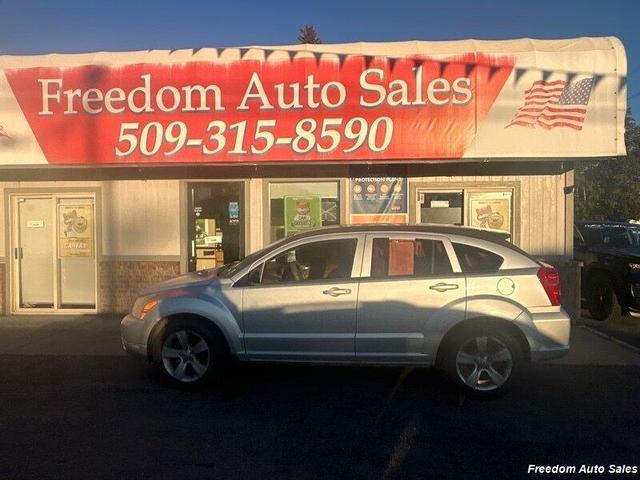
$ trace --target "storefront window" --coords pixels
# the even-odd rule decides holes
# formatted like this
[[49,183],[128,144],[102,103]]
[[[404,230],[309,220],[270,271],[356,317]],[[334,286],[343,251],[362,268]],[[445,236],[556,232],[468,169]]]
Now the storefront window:
[[340,225],[340,208],[339,181],[324,181],[322,182],[281,182],[269,184],[270,220],[270,243],[286,236],[322,226]]
[[458,225],[464,225],[479,228],[513,233],[512,219],[513,201],[513,190],[497,190],[493,191],[472,189],[444,190],[417,189],[418,223],[424,223]]
[[463,212],[464,200],[462,191],[441,191],[435,192],[431,191],[419,192],[421,223],[449,224],[460,225],[463,223]]

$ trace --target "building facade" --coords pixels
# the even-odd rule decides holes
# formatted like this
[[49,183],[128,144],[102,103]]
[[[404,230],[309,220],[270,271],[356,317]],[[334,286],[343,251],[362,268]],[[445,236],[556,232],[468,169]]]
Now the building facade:
[[607,37],[557,41],[429,42],[264,47],[12,57],[0,55],[0,314],[126,312],[138,290],[178,274],[235,261],[281,238],[309,228],[362,222],[459,224],[508,232],[512,242],[538,257],[557,262],[572,258],[573,251],[573,171],[576,161],[624,155],[624,116],[626,108],[626,60],[619,40]]

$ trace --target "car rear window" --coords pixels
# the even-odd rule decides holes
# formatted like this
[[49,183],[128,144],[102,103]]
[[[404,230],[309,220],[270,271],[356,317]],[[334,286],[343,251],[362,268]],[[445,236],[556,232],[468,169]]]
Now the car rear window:
[[504,260],[501,256],[487,250],[465,244],[455,243],[453,243],[454,250],[458,258],[462,271],[466,273],[489,273],[498,271]]

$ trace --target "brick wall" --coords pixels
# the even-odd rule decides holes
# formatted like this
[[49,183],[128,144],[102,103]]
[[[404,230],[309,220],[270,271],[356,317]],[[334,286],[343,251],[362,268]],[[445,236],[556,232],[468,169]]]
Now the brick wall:
[[136,261],[107,260],[99,262],[98,268],[98,283],[99,287],[98,298],[98,313],[124,313],[128,312],[139,291],[153,284],[178,275],[180,268],[180,263],[176,261]]

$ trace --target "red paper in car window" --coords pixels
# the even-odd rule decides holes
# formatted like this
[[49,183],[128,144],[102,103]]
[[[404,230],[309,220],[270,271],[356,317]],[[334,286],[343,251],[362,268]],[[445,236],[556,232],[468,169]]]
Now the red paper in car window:
[[414,274],[414,241],[410,240],[393,240],[389,242],[389,259],[388,274],[389,276],[412,275]]

